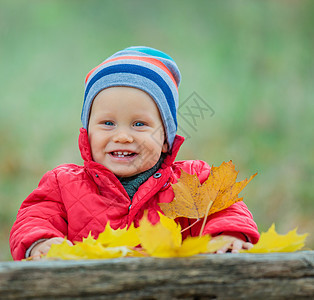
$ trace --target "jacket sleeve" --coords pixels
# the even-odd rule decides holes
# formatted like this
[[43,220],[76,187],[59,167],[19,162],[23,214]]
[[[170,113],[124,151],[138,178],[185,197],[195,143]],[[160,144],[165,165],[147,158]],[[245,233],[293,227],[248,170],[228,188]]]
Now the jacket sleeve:
[[20,260],[24,258],[27,249],[35,242],[40,239],[47,239],[55,237],[65,237],[67,234],[67,225],[65,209],[60,196],[60,192],[57,180],[57,175],[53,170],[44,175],[38,186],[23,202],[18,212],[16,220],[11,230],[10,237],[10,243],[11,253],[14,260]]
[[241,233],[248,237],[248,240],[255,244],[259,239],[259,235],[256,223],[254,221],[251,213],[243,201],[240,201],[221,211],[213,214],[209,217],[206,226],[205,224],[204,234],[209,234],[214,236],[228,232],[231,236],[233,232],[234,234]]
[[[243,201],[240,201],[221,211],[213,214],[208,217],[206,223],[203,234],[209,234],[215,236],[226,233],[230,235],[238,236],[238,234],[244,234],[243,239],[247,237],[249,241],[256,244],[259,239],[259,235],[256,223],[254,222],[253,217],[251,213]],[[192,164],[192,168],[193,169],[189,170],[190,174],[196,173],[201,183],[203,183],[208,177],[210,172],[210,168],[208,164],[200,161],[196,161]],[[192,236],[198,236],[202,225],[202,220],[191,227],[190,234]],[[182,222],[183,227],[187,226],[191,223],[193,223],[193,220],[186,222]]]

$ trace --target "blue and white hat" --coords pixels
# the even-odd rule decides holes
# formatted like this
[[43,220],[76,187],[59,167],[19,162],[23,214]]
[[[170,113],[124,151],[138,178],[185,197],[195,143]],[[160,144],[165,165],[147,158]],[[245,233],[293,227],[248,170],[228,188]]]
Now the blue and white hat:
[[102,63],[93,69],[87,74],[85,82],[85,92],[81,118],[84,128],[87,129],[88,125],[91,106],[94,99],[100,91],[109,87],[120,86],[133,87],[142,90],[150,95],[155,102],[160,112],[170,150],[172,146],[177,130],[177,112],[179,97],[178,92],[181,76],[178,67],[173,59],[165,53],[161,51],[151,48],[138,46],[140,47],[130,47],[120,51],[111,56]]

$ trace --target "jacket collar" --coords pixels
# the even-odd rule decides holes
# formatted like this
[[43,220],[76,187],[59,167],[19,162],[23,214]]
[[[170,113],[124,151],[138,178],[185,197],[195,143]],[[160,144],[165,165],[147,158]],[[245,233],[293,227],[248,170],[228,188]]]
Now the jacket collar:
[[[81,128],[80,130],[79,141],[79,147],[81,154],[82,159],[84,160],[84,164],[86,165],[86,164],[90,165],[91,163],[95,166],[97,165],[101,168],[107,169],[105,167],[93,161],[92,157],[90,144],[89,142],[87,130],[85,128]],[[170,154],[166,156],[166,157],[162,165],[162,168],[164,168],[172,165],[185,138],[181,136],[177,135],[176,136],[174,140],[172,150]]]

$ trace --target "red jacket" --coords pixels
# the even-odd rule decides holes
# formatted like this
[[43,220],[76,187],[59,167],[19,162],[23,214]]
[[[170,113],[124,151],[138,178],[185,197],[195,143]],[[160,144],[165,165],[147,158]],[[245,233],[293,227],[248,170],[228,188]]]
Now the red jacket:
[[[107,222],[115,229],[124,227],[134,222],[136,226],[146,210],[148,211],[148,218],[153,224],[159,221],[158,211],[162,211],[157,203],[173,201],[174,195],[170,183],[175,183],[180,176],[180,169],[191,174],[196,173],[201,183],[207,179],[210,173],[210,168],[208,164],[202,161],[186,161],[174,162],[175,158],[184,138],[176,135],[171,155],[167,156],[158,172],[141,185],[131,201],[125,189],[115,175],[103,166],[93,161],[92,158],[86,130],[81,129],[79,140],[80,151],[84,162],[84,166],[69,164],[62,165],[46,173],[35,190],[28,196],[22,204],[11,232],[10,243],[13,259],[19,260],[24,258],[26,251],[36,240],[55,237],[66,237],[71,241],[80,241],[91,231],[95,237],[104,230]],[[260,237],[251,214],[243,202],[239,202],[226,209],[210,216],[205,227],[204,234],[209,233],[215,235],[225,232],[231,232],[243,233],[255,244]],[[197,236],[202,222],[199,222],[184,232],[184,238],[188,235]],[[186,218],[178,218],[183,229],[194,221]]]

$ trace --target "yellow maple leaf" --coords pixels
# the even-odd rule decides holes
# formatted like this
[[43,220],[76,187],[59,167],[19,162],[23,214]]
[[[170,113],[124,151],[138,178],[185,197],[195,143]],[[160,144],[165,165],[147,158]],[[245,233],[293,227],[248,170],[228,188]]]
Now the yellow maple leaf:
[[80,248],[74,246],[70,246],[64,239],[63,243],[59,244],[52,244],[50,249],[47,254],[46,257],[50,259],[55,259],[72,260],[81,259],[84,255]]
[[247,184],[255,177],[257,173],[251,176],[250,179],[246,179],[240,182],[235,182],[238,174],[236,170],[231,160],[227,163],[223,162],[219,167],[212,167],[211,172],[207,180],[201,185],[196,174],[190,175],[182,170],[178,182],[172,185],[175,197],[171,203],[159,203],[162,210],[167,217],[174,219],[178,217],[184,217],[198,219],[202,218],[226,208],[238,201],[242,201],[242,198],[238,198],[238,195]]
[[251,253],[258,253],[281,252],[293,252],[302,249],[304,246],[305,240],[308,234],[298,235],[297,232],[297,228],[288,232],[286,235],[281,235],[276,232],[274,223],[266,233],[262,233],[260,239],[257,244],[256,244],[249,250],[243,250],[240,252]]
[[82,243],[90,245],[95,245],[96,243],[96,241],[92,235],[90,231],[87,237],[88,238],[84,238],[83,236],[82,242],[75,242],[75,244],[78,244]]
[[99,243],[92,245],[83,242],[75,245],[74,247],[79,247],[85,255],[80,259],[84,258],[85,259],[102,259],[106,258],[106,259],[122,257],[125,256],[131,252],[132,250],[127,247],[124,246],[120,247],[104,247]]
[[75,242],[75,245],[71,246],[65,241],[61,244],[56,245],[52,245],[46,257],[52,259],[62,259],[66,260],[85,259],[105,259],[129,256],[140,256],[143,254],[137,253],[130,247],[139,244],[139,239],[134,237],[136,233],[133,225],[128,236],[126,229],[114,231],[108,223],[105,230],[96,241],[90,232],[87,238],[83,238],[82,242]]
[[107,223],[104,232],[100,233],[96,241],[100,243],[104,246],[109,247],[114,247],[125,246],[134,247],[140,244],[140,241],[137,234],[137,231],[133,224],[127,229],[126,227],[122,229],[119,229],[115,230],[111,228],[109,223]]
[[146,250],[149,255],[156,257],[185,257],[197,254],[207,252],[207,245],[210,238],[209,236],[195,237],[189,237],[182,242],[181,226],[171,219],[159,214],[160,218],[160,222],[154,225],[150,223],[145,215],[140,222],[140,226],[138,232],[142,247]]

